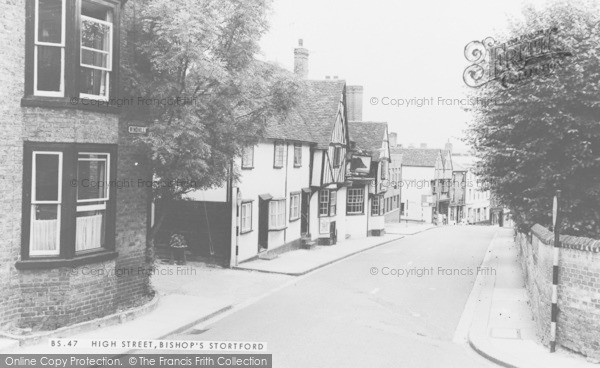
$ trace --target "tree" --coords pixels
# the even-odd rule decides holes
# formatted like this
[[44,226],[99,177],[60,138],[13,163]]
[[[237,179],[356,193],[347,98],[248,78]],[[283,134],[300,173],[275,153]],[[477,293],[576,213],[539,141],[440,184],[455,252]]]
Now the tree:
[[[486,179],[488,187],[504,205],[511,209],[521,230],[526,230],[535,223],[551,226],[552,199],[557,189],[562,190],[563,206],[562,231],[567,234],[600,237],[600,18],[597,4],[590,2],[569,3],[555,0],[542,10],[529,5],[523,8],[523,20],[511,19],[505,41],[545,30],[552,33],[553,50],[563,50],[535,66],[522,80],[502,86],[497,80],[472,90],[472,96],[491,103],[474,105],[474,120],[469,129],[469,141],[477,151],[480,159],[478,166],[479,173]],[[504,69],[505,75],[514,74],[522,65],[515,63]]]
[[[124,118],[134,121],[150,122],[150,134],[139,139],[140,148],[148,158],[153,176],[153,196],[158,208],[168,208],[165,203],[183,198],[190,191],[222,185],[227,180],[237,178],[238,173],[230,169],[232,160],[241,153],[242,147],[256,142],[264,133],[266,121],[283,118],[296,104],[300,83],[288,71],[256,59],[259,48],[258,41],[267,29],[266,15],[270,4],[269,0],[130,0],[123,11],[122,64],[123,96],[133,101],[124,112]],[[167,213],[162,212],[149,234],[151,245]]]

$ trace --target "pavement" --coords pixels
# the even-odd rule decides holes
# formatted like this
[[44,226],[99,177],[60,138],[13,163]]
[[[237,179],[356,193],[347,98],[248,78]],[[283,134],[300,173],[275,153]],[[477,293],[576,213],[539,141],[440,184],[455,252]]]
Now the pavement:
[[550,353],[548,348],[539,343],[536,334],[535,326],[528,301],[529,300],[522,271],[518,259],[518,249],[514,242],[512,229],[499,229],[489,247],[482,264],[482,269],[494,269],[496,273],[478,278],[462,316],[472,315],[467,335],[461,333],[461,329],[470,322],[461,321],[455,335],[455,342],[460,342],[466,338],[470,346],[482,356],[499,365],[512,368],[559,367],[599,367],[600,365],[589,362],[582,356],[557,347],[556,353]]
[[[104,322],[100,319],[46,333],[20,337],[21,341],[8,338],[0,338],[0,352],[4,354],[11,353],[61,353],[60,349],[50,347],[48,341],[52,338],[65,338],[81,340],[104,339],[136,340],[141,339],[148,340],[161,339],[187,329],[205,320],[224,314],[235,307],[246,305],[267,295],[274,290],[284,287],[294,277],[284,274],[257,272],[251,269],[229,269],[189,261],[186,265],[171,265],[158,263],[151,280],[157,295],[154,306],[132,320],[126,312],[106,317]],[[397,238],[399,236],[386,236],[388,237],[360,239],[344,243],[345,248],[341,251],[336,251],[342,244],[306,254],[315,258],[305,260],[303,264],[311,269],[302,269],[303,274],[355,253]],[[83,354],[99,353],[98,349],[78,349],[73,352]],[[131,349],[108,349],[111,354],[120,355],[131,351]]]
[[386,235],[379,237],[351,238],[340,240],[335,246],[317,246],[312,250],[300,249],[279,255],[278,257],[270,260],[262,259],[257,259],[241,263],[233,269],[256,271],[294,276],[301,276],[320,268],[359,253],[399,239],[406,235],[413,235],[436,227],[430,224],[410,223],[386,223]]
[[[67,331],[51,338],[67,338],[71,340],[97,340],[101,339],[114,340],[142,340],[162,339],[170,335],[178,333],[231,308],[231,306],[219,300],[186,295],[169,295],[161,298],[156,308],[152,311],[131,321],[106,327],[93,329],[80,333],[72,334]],[[114,349],[104,348],[100,350],[92,348],[80,348],[67,347],[59,348],[50,346],[48,340],[39,343],[25,346],[14,346],[1,350],[2,354],[58,354],[63,353],[94,354],[103,353],[118,355],[128,353],[134,349],[128,348],[118,348]]]

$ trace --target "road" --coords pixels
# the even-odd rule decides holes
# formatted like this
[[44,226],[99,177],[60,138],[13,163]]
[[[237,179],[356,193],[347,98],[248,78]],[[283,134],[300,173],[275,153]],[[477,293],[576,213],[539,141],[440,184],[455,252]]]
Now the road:
[[463,345],[451,342],[477,275],[478,270],[496,228],[475,226],[454,226],[434,229],[402,239],[357,255],[315,272],[243,309],[201,329],[194,329],[169,339],[214,341],[260,341],[268,343],[268,353],[273,353],[273,366],[286,368],[351,367],[491,367],[489,363]]

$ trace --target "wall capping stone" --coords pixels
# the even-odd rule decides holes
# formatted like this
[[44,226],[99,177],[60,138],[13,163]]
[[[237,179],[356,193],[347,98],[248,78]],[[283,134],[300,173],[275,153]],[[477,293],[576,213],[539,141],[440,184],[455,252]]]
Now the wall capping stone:
[[[560,235],[560,247],[563,248],[572,249],[589,252],[600,253],[600,240],[596,239],[566,235]],[[531,228],[531,232],[542,242],[547,245],[553,245],[554,239],[554,233],[541,225],[537,224]]]

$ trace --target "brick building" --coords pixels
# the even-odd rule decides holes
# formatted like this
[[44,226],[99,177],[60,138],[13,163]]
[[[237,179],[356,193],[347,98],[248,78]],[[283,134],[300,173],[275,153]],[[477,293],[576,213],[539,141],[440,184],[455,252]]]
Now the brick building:
[[144,303],[151,292],[146,264],[147,189],[138,185],[138,180],[147,178],[144,166],[136,157],[126,128],[119,118],[119,109],[107,103],[117,95],[119,84],[119,46],[121,2],[116,0],[10,0],[0,3],[0,44],[4,52],[0,62],[0,76],[3,87],[0,91],[0,230],[0,330],[14,331],[18,329],[47,330],[104,316],[125,308]]

